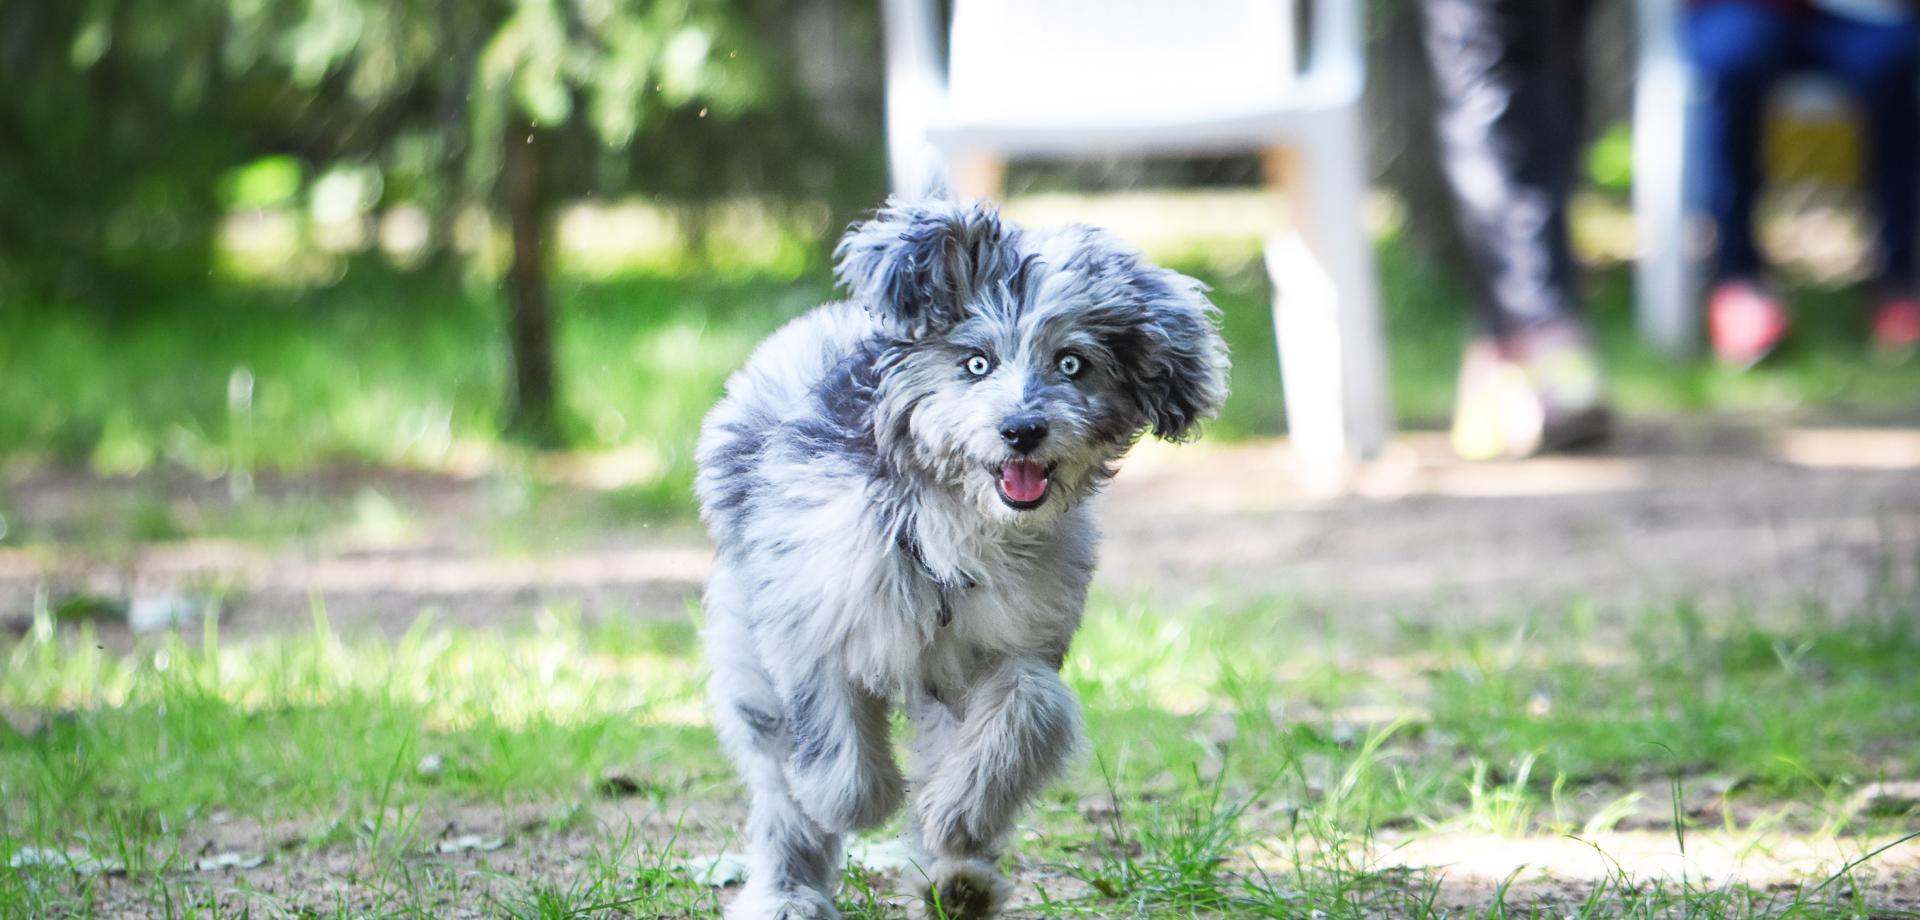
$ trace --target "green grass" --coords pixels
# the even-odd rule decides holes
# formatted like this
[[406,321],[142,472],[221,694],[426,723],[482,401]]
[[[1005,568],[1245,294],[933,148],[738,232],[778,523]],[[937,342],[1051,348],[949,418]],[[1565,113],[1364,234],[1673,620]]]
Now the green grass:
[[[332,287],[305,289],[224,285],[131,315],[107,315],[65,304],[0,310],[0,359],[19,382],[0,395],[0,440],[10,454],[86,461],[104,472],[138,472],[163,463],[220,475],[245,464],[284,469],[349,460],[440,466],[494,442],[504,368],[498,291],[427,276],[403,276],[356,262],[356,269]],[[718,278],[647,276],[603,282],[561,280],[555,292],[565,309],[559,348],[575,439],[586,445],[661,444],[660,465],[685,464],[683,439],[671,437],[710,405],[722,380],[762,335],[824,294],[824,285],[748,273]]]
[[[1335,632],[1281,603],[1167,612],[1100,600],[1064,672],[1085,702],[1092,745],[1084,764],[1035,808],[1013,854],[1048,899],[1033,915],[1114,917],[1434,915],[1442,878],[1381,863],[1381,840],[1430,833],[1598,835],[1622,821],[1684,835],[1709,829],[1830,839],[1837,851],[1913,829],[1913,816],[1857,817],[1845,802],[1864,782],[1920,772],[1911,701],[1920,698],[1920,625],[1906,607],[1844,623],[1804,615],[1767,628],[1743,618],[1713,626],[1682,605],[1599,619],[1576,608],[1505,626],[1414,631],[1387,637]],[[23,728],[0,727],[0,858],[31,848],[80,851],[125,867],[126,879],[79,875],[60,867],[0,872],[0,915],[128,913],[221,917],[246,909],[327,915],[434,913],[454,902],[504,916],[701,915],[715,895],[678,871],[684,857],[732,847],[742,796],[705,728],[693,625],[616,620],[592,626],[548,613],[516,631],[466,631],[423,621],[399,640],[335,634],[320,611],[308,631],[224,642],[214,626],[109,650],[91,629],[42,623],[0,650],[0,709]],[[1554,916],[1862,917],[1875,905],[1867,884],[1755,891],[1609,875]],[[506,820],[505,849],[461,857],[430,855],[456,814]],[[239,847],[271,859],[262,870],[194,872],[196,839],[241,827]],[[890,882],[857,874],[847,893],[855,916],[885,916]],[[1522,885],[1507,898],[1481,895],[1473,915],[1529,915],[1540,892]],[[1722,814],[1697,808],[1696,790],[1719,783]]]
[[[0,303],[0,361],[13,385],[0,387],[0,458],[79,463],[115,476],[173,470],[241,485],[277,470],[301,472],[345,463],[452,469],[524,469],[526,458],[498,438],[504,369],[499,289],[431,275],[403,275],[362,259],[329,286],[305,287],[224,281],[206,290],[111,314],[71,304]],[[782,321],[833,295],[823,253],[705,271],[672,263],[611,275],[564,274],[556,283],[565,423],[575,443],[587,449],[623,448],[627,482],[605,496],[607,513],[627,519],[685,516],[690,510],[691,447],[698,420],[757,341]],[[1892,369],[1871,363],[1864,348],[1864,307],[1853,292],[1804,290],[1798,343],[1774,363],[1749,375],[1728,374],[1702,362],[1673,364],[1637,342],[1631,328],[1626,275],[1615,268],[1597,273],[1589,287],[1620,409],[1631,415],[1706,410],[1796,416],[1905,416],[1920,380],[1920,361]],[[1396,407],[1406,425],[1430,427],[1445,424],[1469,298],[1455,271],[1419,258],[1391,239],[1380,246]],[[1278,433],[1283,423],[1266,280],[1251,244],[1169,257],[1212,285],[1235,357],[1232,397],[1209,436],[1232,440]],[[124,539],[310,532],[334,520],[312,507],[258,513],[215,509],[196,517],[141,508],[137,498],[99,511],[99,528]],[[59,539],[16,521],[0,542]]]

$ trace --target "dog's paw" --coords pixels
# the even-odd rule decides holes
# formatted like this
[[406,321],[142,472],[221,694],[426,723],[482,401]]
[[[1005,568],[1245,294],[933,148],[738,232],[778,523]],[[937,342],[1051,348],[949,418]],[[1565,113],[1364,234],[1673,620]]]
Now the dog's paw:
[[899,808],[905,793],[904,781],[896,766],[888,763],[850,771],[829,769],[789,770],[787,777],[791,796],[804,812],[822,828],[831,833],[844,833],[872,828],[883,822]]
[[778,890],[760,890],[750,883],[724,911],[725,920],[840,920],[841,916],[828,896],[812,889]]
[[995,865],[989,861],[974,859],[940,859],[932,865],[927,874],[927,882],[919,897],[909,906],[909,913],[913,920],[988,920],[998,915],[1009,894],[1009,886]]

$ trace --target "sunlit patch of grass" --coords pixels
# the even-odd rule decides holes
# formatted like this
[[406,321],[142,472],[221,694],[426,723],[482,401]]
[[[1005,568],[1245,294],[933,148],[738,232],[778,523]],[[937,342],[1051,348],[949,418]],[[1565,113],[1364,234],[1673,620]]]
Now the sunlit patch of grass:
[[[1373,823],[1343,813],[1337,793],[1293,772],[1248,790],[1241,781],[1198,781],[1168,796],[1144,799],[1122,795],[1109,786],[1107,810],[1091,819],[1096,829],[1053,844],[1065,856],[1055,870],[1082,883],[1083,894],[1053,897],[1043,881],[1033,914],[1046,917],[1159,918],[1214,916],[1285,918],[1468,917],[1648,918],[1673,916],[1717,920],[1905,916],[1900,910],[1877,902],[1870,880],[1887,878],[1874,861],[1920,838],[1920,831],[1870,843],[1829,873],[1759,888],[1733,879],[1636,875],[1598,843],[1585,841],[1605,870],[1582,881],[1580,874],[1550,881],[1527,867],[1528,854],[1515,853],[1510,874],[1483,889],[1449,884],[1447,868],[1407,867],[1396,858],[1397,844],[1376,837]],[[1363,783],[1377,782],[1388,766],[1363,755],[1352,759],[1345,770]],[[1685,854],[1688,832],[1676,804],[1673,844]],[[1475,847],[1470,837],[1455,846]]]
[[[1322,638],[1282,605],[1227,610],[1209,605],[1175,618],[1120,603],[1091,611],[1065,673],[1086,701],[1094,753],[1127,783],[1164,783],[1185,765],[1235,761],[1243,771],[1275,773],[1305,766],[1323,789],[1346,789],[1347,819],[1421,823],[1464,815],[1482,829],[1515,834],[1555,822],[1580,826],[1597,815],[1569,816],[1560,795],[1569,784],[1613,789],[1603,800],[1615,824],[1633,787],[1675,775],[1709,777],[1732,794],[1806,796],[1826,809],[1864,780],[1920,769],[1920,738],[1903,729],[1913,712],[1903,701],[1920,697],[1920,632],[1909,615],[1764,628],[1745,620],[1706,626],[1682,606],[1645,612],[1602,634],[1536,624],[1504,629],[1470,628],[1404,639]],[[1384,733],[1392,738],[1377,747],[1383,769],[1358,782],[1332,768],[1344,755],[1366,747]]]
[[[202,638],[167,636],[121,655],[95,644],[88,629],[8,648],[0,706],[51,717],[36,734],[0,741],[0,776],[9,838],[25,845],[107,847],[135,870],[170,865],[180,828],[217,811],[271,821],[327,821],[373,852],[411,836],[407,818],[424,803],[463,800],[503,802],[587,792],[594,778],[611,767],[638,771],[663,788],[722,771],[707,734],[684,723],[699,710],[700,665],[688,652],[689,639],[657,625],[583,625],[546,617],[520,633],[451,631],[423,621],[398,641],[337,636],[318,615],[312,632],[225,644],[211,628]],[[429,754],[443,765],[429,772],[416,767]]]
[[1913,713],[1889,702],[1920,691],[1912,665],[1920,646],[1911,612],[1884,619],[1864,618],[1799,634],[1741,624],[1711,626],[1683,605],[1666,616],[1651,617],[1624,638],[1632,662],[1598,667],[1584,661],[1579,648],[1542,641],[1545,630],[1538,627],[1504,637],[1467,637],[1451,654],[1453,665],[1434,675],[1432,701],[1436,719],[1472,753],[1507,760],[1517,752],[1539,752],[1539,766],[1546,776],[1564,775],[1576,780],[1625,779],[1677,768],[1689,772],[1715,770],[1776,791],[1801,791],[1872,776],[1881,757],[1911,763],[1920,752],[1920,739],[1898,729]]

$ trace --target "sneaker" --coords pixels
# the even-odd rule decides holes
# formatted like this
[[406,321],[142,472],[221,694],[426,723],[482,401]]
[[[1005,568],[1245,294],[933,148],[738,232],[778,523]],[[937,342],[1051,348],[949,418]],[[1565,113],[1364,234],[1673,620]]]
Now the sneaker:
[[1471,342],[1463,360],[1451,436],[1456,454],[1468,460],[1515,459],[1572,447],[1604,437],[1609,424],[1599,359],[1583,327],[1575,321],[1556,321],[1502,338],[1484,337]]
[[1900,295],[1884,298],[1876,309],[1872,324],[1872,339],[1875,350],[1883,356],[1895,360],[1906,360],[1920,347],[1920,296]]
[[1747,280],[1730,280],[1719,283],[1713,290],[1708,301],[1708,324],[1713,350],[1723,366],[1740,370],[1749,369],[1770,355],[1783,340],[1790,326],[1790,318],[1781,300],[1759,285]]

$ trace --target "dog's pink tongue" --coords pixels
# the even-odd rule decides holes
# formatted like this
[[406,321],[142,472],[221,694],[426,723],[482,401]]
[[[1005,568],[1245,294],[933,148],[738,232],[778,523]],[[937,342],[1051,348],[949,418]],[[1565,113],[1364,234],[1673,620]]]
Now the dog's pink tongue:
[[1017,502],[1035,502],[1044,495],[1049,484],[1043,465],[1027,460],[1011,460],[1003,466],[1001,474],[1001,488],[1007,497]]

